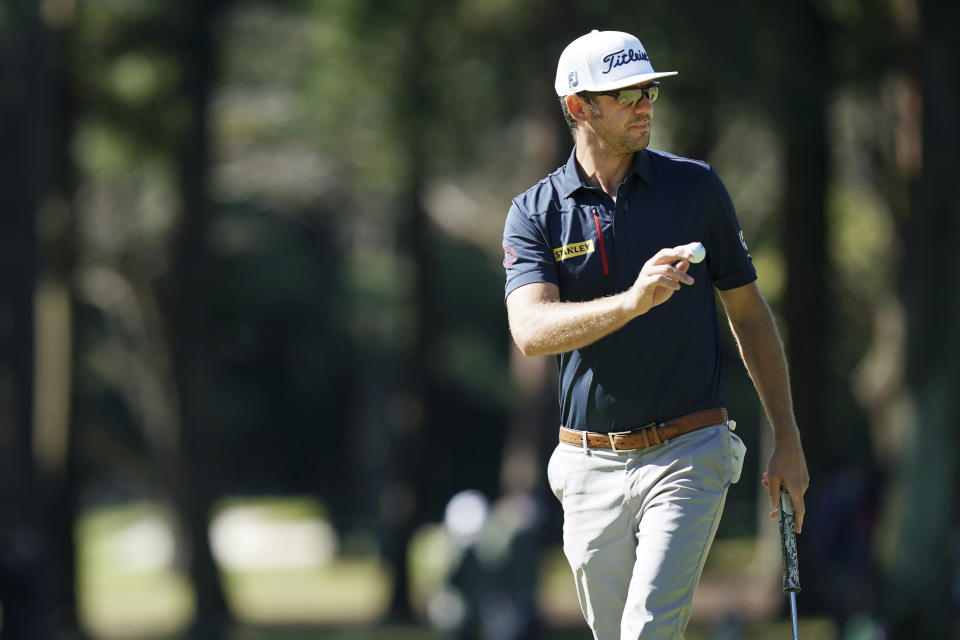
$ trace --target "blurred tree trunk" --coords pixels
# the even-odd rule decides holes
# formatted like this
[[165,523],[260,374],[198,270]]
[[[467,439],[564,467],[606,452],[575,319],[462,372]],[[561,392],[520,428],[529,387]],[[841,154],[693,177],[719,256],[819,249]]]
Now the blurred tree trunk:
[[72,148],[76,111],[72,60],[68,54],[73,32],[73,11],[66,11],[46,18],[51,29],[49,55],[41,63],[50,81],[52,111],[47,133],[52,152],[50,189],[38,213],[37,222],[40,238],[41,263],[34,304],[36,316],[34,446],[40,473],[41,502],[44,506],[44,520],[50,605],[48,621],[57,637],[67,633],[74,638],[83,637],[77,609],[75,527],[80,511],[81,482],[74,405],[74,365],[76,354],[74,312],[76,297],[74,282],[77,260],[76,240],[77,228],[74,204],[77,184]]
[[214,74],[214,20],[219,0],[204,0],[194,3],[185,3],[181,15],[184,38],[180,62],[184,77],[182,89],[189,116],[188,126],[178,150],[179,182],[182,199],[182,214],[174,251],[173,280],[167,311],[171,329],[171,348],[180,414],[180,459],[172,462],[178,467],[172,479],[175,485],[174,493],[186,530],[189,547],[188,572],[195,590],[196,614],[190,633],[197,640],[215,640],[224,636],[229,613],[223,588],[210,544],[208,532],[215,492],[215,479],[209,471],[219,452],[210,450],[208,428],[202,413],[207,348],[202,337],[208,267],[206,240],[210,219],[210,204],[206,189],[210,156],[208,110]]
[[80,484],[77,474],[72,422],[73,304],[72,275],[75,262],[73,200],[75,181],[71,152],[73,106],[67,47],[73,12],[40,12],[35,3],[18,3],[13,7],[14,29],[3,57],[3,97],[0,141],[4,150],[2,201],[9,205],[3,223],[1,306],[9,319],[0,350],[12,369],[2,374],[0,432],[4,515],[0,517],[1,599],[4,607],[3,638],[46,638],[50,634],[82,637],[76,610],[74,528],[78,510]]
[[384,552],[392,573],[391,599],[388,616],[391,621],[408,621],[413,619],[410,596],[409,546],[416,528],[422,520],[421,494],[429,475],[426,459],[421,455],[424,437],[428,422],[429,406],[426,365],[429,348],[428,324],[427,320],[429,276],[427,272],[429,256],[425,214],[418,196],[423,183],[421,175],[408,185],[409,191],[403,201],[404,237],[411,239],[409,246],[414,266],[413,305],[415,310],[414,342],[408,355],[398,403],[392,403],[399,413],[395,418],[388,472],[381,502],[381,510],[385,524]]
[[[783,69],[781,127],[785,143],[784,246],[787,267],[785,300],[786,340],[788,345],[796,414],[804,439],[811,444],[829,442],[828,409],[831,384],[828,357],[832,338],[827,279],[831,270],[827,244],[826,196],[829,171],[829,152],[827,142],[828,101],[832,91],[831,72],[826,56],[827,29],[813,4],[797,1],[783,12],[784,49],[789,61]],[[812,475],[823,466],[829,450],[819,445],[805,447]]]
[[1,25],[0,79],[5,89],[0,93],[0,146],[5,151],[0,156],[0,197],[5,209],[0,217],[0,409],[0,604],[3,608],[2,635],[4,639],[50,638],[45,622],[46,608],[42,535],[38,520],[43,511],[38,502],[37,472],[33,454],[34,364],[34,294],[38,265],[35,217],[48,186],[50,155],[43,132],[50,116],[49,89],[43,75],[35,73],[37,61],[43,59],[47,44],[35,3],[21,1],[10,5],[10,24]]
[[[830,63],[827,57],[828,28],[815,5],[798,0],[788,4],[780,14],[786,61],[782,69],[780,124],[785,148],[783,226],[783,245],[786,258],[786,290],[784,296],[785,328],[795,411],[804,442],[807,461],[813,479],[826,472],[831,455],[830,397],[835,386],[829,360],[833,339],[828,280],[831,269],[827,238],[828,228],[826,209],[827,180],[829,175],[828,111],[833,85]],[[824,605],[820,601],[821,588],[816,582],[816,576],[808,573],[804,581],[805,604],[815,608]],[[801,557],[810,555],[804,550],[809,539],[800,537]],[[808,499],[816,500],[816,479]]]
[[960,413],[960,342],[954,338],[960,322],[960,275],[950,243],[960,235],[960,184],[956,179],[956,151],[960,142],[957,114],[960,110],[960,47],[953,29],[960,21],[960,7],[954,3],[923,2],[916,5],[919,12],[918,67],[921,96],[922,145],[920,173],[912,188],[901,288],[907,322],[907,384],[913,403],[912,421],[908,426],[909,440],[897,484],[896,551],[886,575],[884,610],[892,638],[947,638],[956,633],[955,600],[956,557],[944,551],[956,548],[957,519],[958,446],[957,417]]
[[426,26],[432,13],[431,0],[418,0],[410,11],[406,47],[398,53],[398,70],[420,68],[422,72],[406,75],[410,85],[401,90],[395,113],[401,148],[408,152],[399,194],[400,246],[407,247],[413,267],[411,299],[413,342],[407,354],[397,407],[398,415],[391,421],[394,428],[389,465],[381,506],[385,526],[384,553],[392,572],[392,586],[388,617],[395,621],[413,620],[410,591],[409,545],[422,516],[420,498],[429,470],[421,454],[430,411],[427,364],[431,338],[431,298],[433,287],[430,269],[430,228],[421,197],[425,193],[428,128],[430,120],[428,76],[431,62],[425,47]]

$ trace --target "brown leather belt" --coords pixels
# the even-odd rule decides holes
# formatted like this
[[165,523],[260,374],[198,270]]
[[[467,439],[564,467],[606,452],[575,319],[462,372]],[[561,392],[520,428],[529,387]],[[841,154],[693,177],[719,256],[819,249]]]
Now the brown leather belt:
[[666,441],[702,428],[728,422],[726,408],[716,408],[697,412],[661,423],[654,423],[629,431],[604,433],[575,430],[560,426],[559,441],[565,443],[592,449],[607,449],[617,451],[627,451],[638,450],[661,444]]

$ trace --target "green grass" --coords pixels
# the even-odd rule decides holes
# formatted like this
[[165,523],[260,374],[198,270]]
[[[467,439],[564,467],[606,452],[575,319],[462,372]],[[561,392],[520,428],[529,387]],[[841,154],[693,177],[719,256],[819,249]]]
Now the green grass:
[[325,570],[307,571],[261,571],[226,574],[226,580],[228,595],[238,618],[251,623],[312,624],[335,621],[340,624],[355,624],[377,619],[386,609],[389,594],[387,572],[375,559],[352,559],[339,561]]
[[[298,629],[257,629],[251,628],[238,630],[230,635],[230,640],[445,640],[443,635],[422,627],[388,626],[379,627],[356,627],[336,629],[326,629],[321,627]],[[743,640],[767,640],[792,637],[792,630],[788,622],[753,625],[745,629]],[[823,620],[801,620],[799,636],[819,640],[834,640],[837,635],[831,623]],[[542,640],[589,640],[593,638],[584,624],[577,628],[547,629],[542,636]],[[686,640],[711,640],[710,628],[691,626],[687,631]]]
[[[389,573],[373,554],[340,555],[327,564],[290,569],[229,571],[224,574],[225,590],[237,622],[229,640],[440,640],[444,637],[424,626],[377,626],[387,609]],[[92,637],[108,640],[179,640],[194,614],[193,592],[173,562],[131,568],[117,561],[116,532],[144,520],[155,523],[163,516],[154,504],[135,504],[86,513],[77,526],[80,619]],[[580,615],[570,570],[560,548],[547,548],[542,555],[538,598],[543,618],[550,627],[542,640],[589,640],[590,635]],[[435,530],[426,528],[411,545],[413,596],[420,611],[424,597],[441,582],[452,551]],[[749,564],[755,549],[755,540],[719,540],[706,569],[718,575],[735,574]],[[322,511],[308,502],[277,500],[272,507],[269,502],[243,503],[270,507],[271,518],[282,520],[322,516]],[[744,640],[763,640],[792,636],[787,620],[748,626]],[[801,620],[801,636],[829,640],[838,636],[830,623],[823,620]],[[688,629],[687,640],[710,640],[710,627],[694,624]]]
[[347,629],[322,629],[318,628],[294,630],[267,629],[250,629],[240,630],[232,634],[229,640],[445,640],[442,636],[422,627],[398,626],[384,626],[382,627],[355,627]]

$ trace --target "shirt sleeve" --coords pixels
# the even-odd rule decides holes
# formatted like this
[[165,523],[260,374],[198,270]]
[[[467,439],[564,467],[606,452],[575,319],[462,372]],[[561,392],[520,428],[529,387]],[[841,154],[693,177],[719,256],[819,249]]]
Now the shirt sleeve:
[[521,286],[536,282],[560,284],[555,263],[542,229],[535,218],[526,214],[515,199],[508,213],[505,224],[502,243],[504,254],[503,264],[506,274],[504,299],[514,290]]
[[708,188],[710,212],[708,258],[711,277],[715,287],[721,290],[730,290],[751,283],[758,278],[740,226],[731,197],[716,172],[711,167]]

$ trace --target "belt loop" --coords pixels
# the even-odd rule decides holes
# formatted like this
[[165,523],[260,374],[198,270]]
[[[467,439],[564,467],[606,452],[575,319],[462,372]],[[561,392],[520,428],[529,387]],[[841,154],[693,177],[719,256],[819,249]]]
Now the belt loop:
[[663,440],[658,430],[663,426],[663,423],[651,425],[648,430],[652,436],[652,441],[653,445],[659,445],[663,443]]
[[585,429],[581,431],[582,437],[582,445],[584,454],[589,455],[589,449],[587,439],[588,431]]

